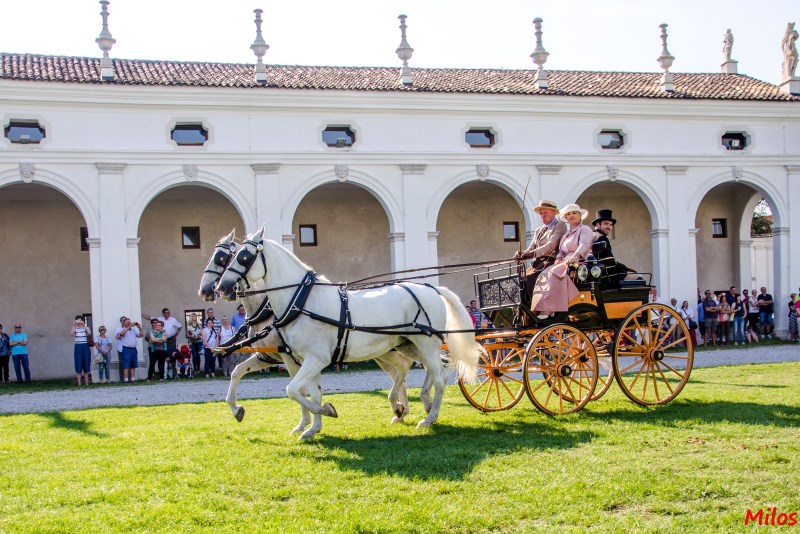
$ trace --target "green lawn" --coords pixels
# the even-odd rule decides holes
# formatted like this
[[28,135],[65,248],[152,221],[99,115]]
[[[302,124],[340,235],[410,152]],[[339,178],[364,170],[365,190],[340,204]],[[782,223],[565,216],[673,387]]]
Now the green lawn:
[[0,417],[0,532],[206,531],[317,532],[509,532],[581,530],[624,531],[724,532],[744,530],[745,510],[777,506],[783,512],[800,511],[800,429],[800,363],[696,369],[682,395],[669,406],[645,409],[631,404],[615,386],[606,396],[570,417],[550,418],[537,413],[525,397],[514,410],[485,415],[470,407],[455,387],[448,389],[439,422],[431,430],[417,431],[413,426],[421,417],[422,407],[415,397],[408,426],[389,426],[390,411],[384,393],[327,395],[339,411],[339,419],[326,419],[323,433],[312,443],[300,443],[287,434],[300,417],[296,404],[285,399],[244,401],[248,416],[237,424],[224,403],[104,409]]

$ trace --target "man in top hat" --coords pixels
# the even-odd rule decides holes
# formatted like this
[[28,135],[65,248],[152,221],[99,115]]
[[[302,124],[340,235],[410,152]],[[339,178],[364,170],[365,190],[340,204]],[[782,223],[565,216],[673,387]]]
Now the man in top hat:
[[554,263],[560,241],[566,232],[566,225],[555,217],[560,213],[555,202],[548,200],[541,200],[534,210],[541,218],[543,224],[535,230],[531,244],[524,251],[515,253],[514,259],[532,259],[531,265],[526,271],[526,290],[527,302],[529,305],[536,279],[543,270]]
[[605,266],[607,278],[601,279],[601,286],[606,286],[616,288],[620,286],[620,281],[625,277],[628,272],[634,271],[621,263],[617,262],[613,254],[610,241],[607,236],[617,221],[612,216],[612,210],[608,209],[602,209],[596,212],[596,219],[591,222],[594,227],[593,238],[593,253],[598,260]]

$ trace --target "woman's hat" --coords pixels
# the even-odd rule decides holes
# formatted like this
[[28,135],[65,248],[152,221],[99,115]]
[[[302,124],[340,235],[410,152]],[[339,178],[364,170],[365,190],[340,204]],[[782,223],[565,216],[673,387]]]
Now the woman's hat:
[[588,215],[588,210],[582,208],[577,204],[572,203],[565,206],[561,209],[557,217],[561,222],[567,222],[564,214],[571,212],[581,212],[581,220],[584,220]]
[[541,209],[551,209],[555,211],[559,211],[558,210],[556,203],[550,200],[540,200],[540,201],[537,207],[532,210],[539,214]]
[[592,226],[593,226],[602,221],[608,220],[615,225],[617,221],[612,216],[612,210],[607,209],[603,209],[596,212],[596,219],[591,222]]

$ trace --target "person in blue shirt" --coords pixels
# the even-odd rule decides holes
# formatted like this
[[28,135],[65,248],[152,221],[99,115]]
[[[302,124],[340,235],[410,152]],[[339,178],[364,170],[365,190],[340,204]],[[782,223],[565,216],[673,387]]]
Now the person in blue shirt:
[[15,322],[14,332],[9,336],[10,340],[9,344],[11,348],[11,354],[16,377],[18,383],[23,383],[22,372],[24,372],[24,382],[30,383],[29,356],[27,347],[28,343],[28,335],[22,331],[21,324]]
[[238,330],[245,321],[247,317],[243,304],[239,304],[237,308],[238,313],[232,316],[231,323],[232,328],[233,327],[234,331],[238,331]]

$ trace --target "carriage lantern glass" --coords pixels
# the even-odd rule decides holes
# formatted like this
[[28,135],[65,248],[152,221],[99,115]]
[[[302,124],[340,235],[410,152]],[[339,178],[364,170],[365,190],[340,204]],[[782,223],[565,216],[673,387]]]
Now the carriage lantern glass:
[[578,266],[577,270],[577,274],[579,281],[584,282],[587,280],[589,274],[589,270],[586,265],[582,264]]

